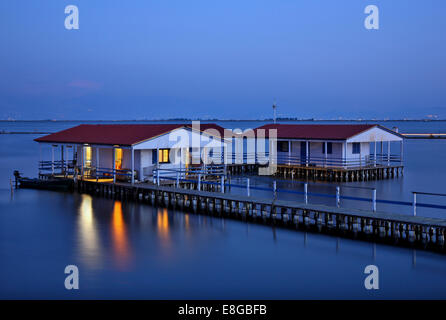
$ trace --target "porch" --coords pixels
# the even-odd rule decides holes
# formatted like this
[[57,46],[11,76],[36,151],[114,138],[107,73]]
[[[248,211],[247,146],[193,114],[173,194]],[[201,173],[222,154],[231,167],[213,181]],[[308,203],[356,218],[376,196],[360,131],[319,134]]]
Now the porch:
[[[168,176],[174,180],[178,178],[184,179],[201,175],[203,179],[209,179],[226,174],[226,168],[224,164],[220,164],[223,157],[219,154],[208,156],[204,164],[199,155],[207,148],[200,150],[193,148],[174,148],[138,149],[131,146],[116,146],[80,144],[51,144],[39,143],[39,154],[38,173],[40,179],[58,178],[102,182],[128,182],[132,184],[136,182],[159,183],[159,175]],[[52,160],[41,160],[49,157]]]
[[303,168],[312,167],[343,170],[353,170],[365,168],[376,168],[380,167],[384,168],[399,167],[403,167],[403,141],[394,142],[392,141],[368,142],[328,141],[318,141],[281,139],[277,141],[277,165],[296,168],[305,167]]

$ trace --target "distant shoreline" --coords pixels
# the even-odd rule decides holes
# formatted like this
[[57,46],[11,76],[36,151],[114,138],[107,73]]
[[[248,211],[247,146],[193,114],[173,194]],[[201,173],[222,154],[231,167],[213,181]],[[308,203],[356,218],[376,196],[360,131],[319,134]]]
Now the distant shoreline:
[[50,134],[54,132],[21,132],[5,131],[0,131],[0,134]]
[[[419,134],[409,133],[410,134],[405,133],[401,133],[405,138],[406,139],[425,139],[429,140],[442,139],[446,139],[446,134],[434,134],[436,133],[428,134],[423,133]],[[34,134],[38,135],[47,134],[51,134],[55,132],[42,132],[22,131],[16,131],[18,132],[10,131],[0,131],[0,135],[4,135],[11,134],[11,135],[16,134]]]
[[[176,119],[174,118],[172,119],[157,119],[149,120],[145,119],[137,120],[51,120],[47,119],[45,120],[0,120],[0,122],[96,122],[94,123],[101,122],[170,122],[174,121],[181,122],[200,121],[207,122],[217,121],[222,122],[258,122],[273,121],[273,119],[259,119],[255,120],[251,119],[184,119],[180,118]],[[446,122],[446,119],[306,119],[284,118],[277,118],[278,122],[343,122]]]

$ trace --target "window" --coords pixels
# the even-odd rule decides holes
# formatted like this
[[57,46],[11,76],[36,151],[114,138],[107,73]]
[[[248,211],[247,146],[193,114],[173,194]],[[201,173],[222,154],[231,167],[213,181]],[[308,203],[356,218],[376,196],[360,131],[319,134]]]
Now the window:
[[159,149],[158,155],[159,163],[169,163],[169,155],[170,149]]
[[114,149],[115,155],[115,169],[119,170],[123,169],[122,168],[123,150],[120,148],[116,148]]
[[157,164],[157,154],[156,150],[153,150],[152,153],[152,164]]
[[288,152],[289,150],[289,146],[288,141],[278,141],[277,143],[278,151],[281,152]]
[[360,149],[360,143],[353,143],[352,146],[352,154],[360,154],[361,150]]
[[[327,154],[332,154],[332,142],[327,142]],[[322,143],[322,153],[325,154],[325,143]]]

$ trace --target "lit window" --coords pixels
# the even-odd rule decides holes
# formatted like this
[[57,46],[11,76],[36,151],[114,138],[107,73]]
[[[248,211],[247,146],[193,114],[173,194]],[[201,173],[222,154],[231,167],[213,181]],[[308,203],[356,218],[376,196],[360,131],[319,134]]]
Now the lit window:
[[159,163],[169,163],[169,153],[170,149],[159,149],[159,155],[158,153]]
[[122,169],[122,165],[123,151],[121,148],[115,148],[115,169],[119,170]]
[[353,143],[352,146],[352,154],[360,154],[360,143]]

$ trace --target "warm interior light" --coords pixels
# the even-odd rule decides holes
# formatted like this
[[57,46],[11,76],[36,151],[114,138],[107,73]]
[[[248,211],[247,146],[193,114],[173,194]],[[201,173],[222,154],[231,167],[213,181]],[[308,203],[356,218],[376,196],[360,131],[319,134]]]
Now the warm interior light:
[[115,148],[115,169],[119,170],[122,169],[122,165],[123,151],[121,148]]
[[84,146],[85,158],[85,166],[87,167],[91,167],[92,153],[92,148],[89,146],[85,147]]
[[159,149],[159,153],[158,154],[159,158],[159,162],[162,163],[168,163],[169,161],[169,149]]

